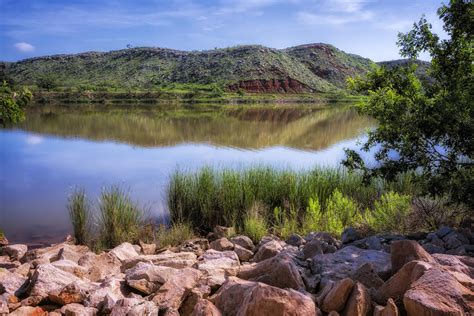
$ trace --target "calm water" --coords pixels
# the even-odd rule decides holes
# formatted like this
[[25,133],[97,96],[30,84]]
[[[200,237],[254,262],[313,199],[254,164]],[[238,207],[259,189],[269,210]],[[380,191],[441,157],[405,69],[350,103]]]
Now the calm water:
[[237,168],[252,164],[265,164],[279,167],[308,168],[317,164],[333,166],[338,164],[343,157],[343,148],[355,146],[357,140],[371,124],[369,120],[346,108],[316,108],[302,105],[295,107],[276,108],[271,110],[232,108],[223,111],[176,109],[166,112],[154,110],[150,107],[136,108],[132,110],[89,108],[79,110],[72,108],[43,108],[27,114],[27,121],[18,126],[0,131],[0,224],[10,241],[34,243],[53,242],[60,240],[70,232],[66,207],[67,198],[73,187],[80,186],[85,188],[90,199],[96,200],[102,187],[114,184],[120,184],[129,190],[133,198],[149,208],[157,218],[166,219],[165,192],[170,173],[177,168],[194,169],[205,165],[233,167]]

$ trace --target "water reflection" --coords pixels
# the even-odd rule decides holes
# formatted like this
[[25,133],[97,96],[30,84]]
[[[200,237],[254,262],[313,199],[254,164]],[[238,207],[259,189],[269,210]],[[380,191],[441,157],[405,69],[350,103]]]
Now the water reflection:
[[51,242],[59,240],[70,231],[66,209],[67,195],[74,186],[84,186],[92,199],[96,199],[102,187],[114,184],[122,184],[130,189],[133,198],[146,204],[157,217],[166,214],[164,195],[169,173],[176,168],[198,168],[204,165],[229,166],[236,167],[257,163],[296,168],[307,168],[316,164],[335,165],[343,158],[343,147],[354,147],[357,136],[372,123],[347,109],[334,109],[277,110],[273,112],[232,110],[204,114],[174,113],[170,115],[147,111],[104,111],[57,113],[49,109],[30,113],[26,122],[13,129],[0,131],[0,225],[12,242]]

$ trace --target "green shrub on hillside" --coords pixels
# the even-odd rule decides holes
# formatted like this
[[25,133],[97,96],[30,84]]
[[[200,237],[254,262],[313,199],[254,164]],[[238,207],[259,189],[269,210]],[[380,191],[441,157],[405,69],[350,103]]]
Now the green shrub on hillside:
[[365,214],[365,219],[370,228],[371,228],[377,232],[395,232],[402,233],[406,232],[407,227],[406,223],[411,209],[411,198],[406,195],[400,194],[390,191],[382,195],[380,199],[374,202],[374,206],[372,210],[366,210]]

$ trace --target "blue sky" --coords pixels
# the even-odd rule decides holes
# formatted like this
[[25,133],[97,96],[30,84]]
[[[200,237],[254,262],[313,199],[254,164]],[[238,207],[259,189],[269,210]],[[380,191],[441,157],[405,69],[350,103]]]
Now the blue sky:
[[332,44],[344,51],[361,55],[377,61],[400,58],[395,44],[397,32],[409,30],[412,24],[424,13],[432,24],[435,32],[442,33],[442,28],[435,12],[442,2],[437,0],[235,0],[143,0],[99,0],[95,1],[79,0],[0,0],[0,60],[13,61],[36,56],[65,53],[76,53],[86,51],[105,51],[125,48],[127,44],[134,46],[154,46],[188,50],[198,50],[247,44],[259,44],[276,48],[283,48],[307,43],[320,42]]

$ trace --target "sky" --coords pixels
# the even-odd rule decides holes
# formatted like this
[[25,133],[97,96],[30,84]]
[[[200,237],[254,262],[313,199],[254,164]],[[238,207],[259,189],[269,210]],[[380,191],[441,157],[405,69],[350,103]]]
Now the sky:
[[[310,43],[329,43],[342,50],[378,61],[400,59],[396,42],[398,32],[406,32],[424,14],[432,24],[434,33],[442,34],[442,25],[435,13],[441,2],[437,0],[150,0],[0,0],[0,61],[15,61],[36,56],[93,51],[105,51],[123,49],[128,45],[162,47],[184,50],[200,50],[250,44],[258,44],[275,48],[283,48]],[[422,59],[429,59],[428,55],[421,55]]]

